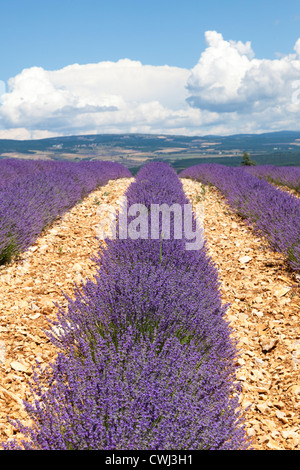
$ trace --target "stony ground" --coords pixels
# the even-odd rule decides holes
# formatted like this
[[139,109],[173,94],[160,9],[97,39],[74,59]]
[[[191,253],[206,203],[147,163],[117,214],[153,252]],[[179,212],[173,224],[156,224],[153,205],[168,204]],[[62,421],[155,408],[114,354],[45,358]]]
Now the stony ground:
[[[240,352],[238,377],[243,387],[241,404],[246,410],[247,431],[255,449],[300,449],[299,399],[300,395],[299,369],[300,359],[299,304],[299,280],[288,269],[282,256],[271,252],[266,244],[230,210],[216,189],[204,187],[199,183],[183,180],[184,188],[192,204],[203,204],[205,235],[211,256],[219,270],[224,303],[230,302],[231,306],[227,313],[232,329],[232,334],[239,339]],[[99,250],[99,243],[95,237],[99,221],[97,211],[99,203],[116,204],[133,179],[123,179],[110,182],[102,188],[93,193],[45,231],[32,247],[18,260],[0,269],[0,443],[12,437],[22,438],[9,422],[7,417],[27,419],[22,404],[23,399],[30,400],[29,382],[32,372],[31,367],[37,359],[44,366],[53,360],[57,352],[42,330],[48,328],[48,320],[56,317],[56,310],[52,302],[67,305],[62,292],[72,295],[74,283],[95,276],[96,267],[90,258]]]

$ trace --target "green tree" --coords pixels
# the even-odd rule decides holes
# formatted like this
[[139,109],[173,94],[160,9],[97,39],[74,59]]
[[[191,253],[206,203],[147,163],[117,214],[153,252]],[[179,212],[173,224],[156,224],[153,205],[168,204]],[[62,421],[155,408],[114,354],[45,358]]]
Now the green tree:
[[256,165],[256,162],[250,159],[250,155],[249,152],[243,152],[241,165],[253,166]]

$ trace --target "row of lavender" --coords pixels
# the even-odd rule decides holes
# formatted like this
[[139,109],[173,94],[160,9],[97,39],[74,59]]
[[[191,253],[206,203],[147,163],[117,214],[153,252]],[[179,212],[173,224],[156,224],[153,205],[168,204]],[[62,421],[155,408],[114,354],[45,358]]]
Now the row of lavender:
[[15,180],[21,177],[28,176],[32,176],[38,174],[43,173],[47,170],[51,170],[57,164],[50,160],[43,160],[21,159],[6,158],[0,160],[0,190],[4,189],[9,184]]
[[130,177],[131,174],[128,169],[116,163],[106,162],[81,162],[77,163],[48,161],[16,160],[0,160],[0,265],[9,262],[11,258],[29,247],[46,226],[52,222],[97,187],[107,183],[111,179],[122,177]]
[[300,166],[296,166],[283,167],[285,166],[280,167],[272,165],[259,165],[257,166],[245,166],[244,169],[251,174],[260,178],[263,178],[277,185],[285,186],[296,191],[298,193],[300,193]]
[[[37,369],[33,389],[37,400],[26,408],[34,424],[29,429],[17,424],[28,440],[20,447],[15,443],[5,444],[4,449],[43,449],[103,450],[240,449],[248,448],[239,401],[239,386],[236,380],[236,345],[230,336],[231,330],[224,318],[226,308],[221,302],[217,269],[208,256],[205,245],[200,251],[185,251],[186,238],[176,239],[171,229],[171,239],[123,239],[107,240],[106,249],[99,252],[95,260],[98,264],[98,275],[76,289],[74,299],[68,298],[68,309],[60,308],[49,337],[60,351],[54,363],[43,373]],[[151,226],[150,212],[151,204],[189,204],[175,170],[165,163],[150,163],[142,168],[126,193],[128,208],[137,203],[145,205],[149,212],[149,226]]]
[[229,204],[237,213],[248,221],[254,228],[257,234],[266,238],[273,250],[285,255],[291,268],[295,270],[300,270],[300,200],[291,195],[276,188],[265,180],[257,177],[246,171],[241,167],[236,168],[228,167],[218,164],[201,164],[188,168],[180,173],[180,177],[186,177],[198,180],[206,184],[211,184],[217,187],[225,196]]

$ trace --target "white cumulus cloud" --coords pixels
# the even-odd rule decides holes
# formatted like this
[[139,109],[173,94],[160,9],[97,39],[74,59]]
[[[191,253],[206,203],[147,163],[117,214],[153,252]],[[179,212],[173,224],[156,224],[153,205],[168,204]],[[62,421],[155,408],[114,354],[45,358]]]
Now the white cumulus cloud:
[[91,129],[101,132],[109,132],[119,126],[121,132],[129,131],[131,126],[147,128],[150,132],[152,125],[158,126],[170,116],[174,115],[177,109],[187,109],[185,84],[189,74],[189,70],[175,67],[143,65],[139,62],[125,59],[117,62],[102,62],[95,64],[74,64],[56,71],[47,71],[40,67],[34,67],[25,69],[15,77],[11,78],[8,83],[8,91],[2,95],[0,110],[0,125],[3,129],[16,128],[23,128],[44,130],[61,133],[86,132]]
[[293,92],[293,82],[300,78],[300,40],[298,40],[294,48],[296,53],[285,56],[279,59],[270,60],[264,59],[256,59],[250,42],[244,43],[224,40],[221,34],[214,31],[208,31],[205,35],[207,47],[201,55],[198,63],[191,71],[187,84],[187,89],[189,93],[188,102],[191,106],[202,109],[212,110],[219,113],[228,112],[246,113],[248,114],[260,112],[264,113],[268,109],[280,106],[283,116],[289,111]]
[[257,59],[250,42],[226,40],[217,31],[206,31],[206,47],[200,55],[198,63],[190,70],[178,67],[145,65],[138,61],[123,59],[116,62],[107,61],[89,64],[73,64],[58,70],[49,71],[37,66],[25,69],[10,79],[0,94],[0,138],[38,138],[57,135],[135,132],[198,135],[261,132],[270,130],[297,129],[300,116],[300,38],[296,43],[291,54],[273,59]]

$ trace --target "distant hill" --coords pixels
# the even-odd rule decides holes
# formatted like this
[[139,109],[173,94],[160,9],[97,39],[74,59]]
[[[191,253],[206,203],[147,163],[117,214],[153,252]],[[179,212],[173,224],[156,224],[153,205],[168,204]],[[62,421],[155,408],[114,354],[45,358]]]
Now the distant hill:
[[7,158],[20,158],[62,160],[76,161],[83,160],[111,160],[120,162],[134,171],[147,162],[153,160],[166,160],[179,171],[187,166],[201,162],[209,162],[216,161],[228,165],[236,166],[240,164],[242,152],[246,151],[250,153],[251,158],[260,164],[291,165],[300,165],[300,131],[282,131],[258,134],[239,134],[227,136],[210,135],[202,136],[161,135],[145,134],[111,134],[79,135],[33,140],[0,140],[0,159]]

